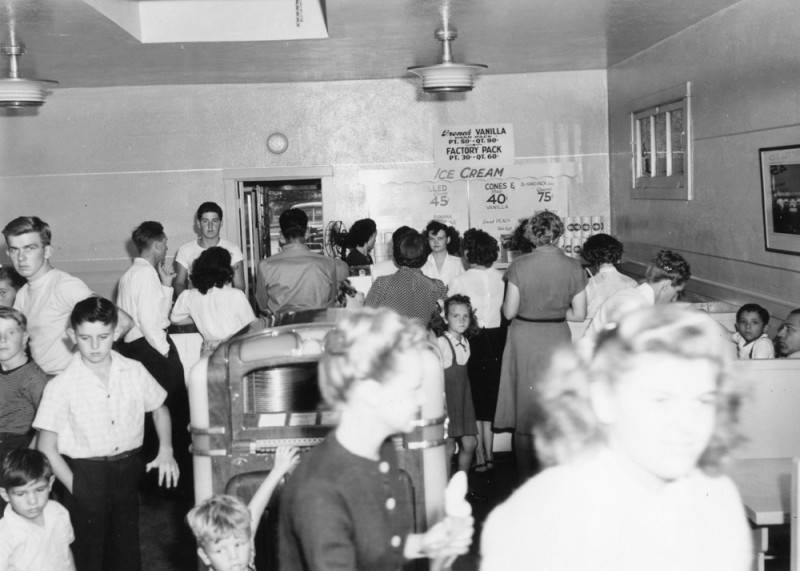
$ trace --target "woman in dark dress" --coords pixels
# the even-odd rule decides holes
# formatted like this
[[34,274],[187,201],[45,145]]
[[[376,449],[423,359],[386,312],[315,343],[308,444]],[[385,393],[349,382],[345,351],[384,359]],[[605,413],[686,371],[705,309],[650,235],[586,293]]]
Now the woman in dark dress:
[[535,249],[530,253],[515,259],[508,269],[506,294],[503,305],[503,313],[511,322],[503,355],[497,407],[494,425],[496,429],[512,430],[519,483],[535,473],[537,467],[532,432],[536,420],[534,411],[538,385],[549,364],[550,358],[557,346],[571,342],[571,335],[565,320],[582,321],[586,313],[586,275],[579,262],[569,257],[556,245],[564,230],[562,220],[552,212],[542,211],[531,218],[530,230]]
[[366,218],[355,221],[348,232],[348,241],[350,250],[345,260],[349,267],[353,267],[368,266],[373,264],[373,260],[370,253],[374,247],[377,234],[376,224],[373,219]]
[[407,478],[398,468],[394,445],[389,437],[397,432],[410,432],[423,400],[422,383],[426,366],[440,367],[438,357],[427,340],[426,332],[420,325],[389,310],[362,309],[343,318],[325,338],[324,353],[319,365],[320,389],[327,403],[340,412],[340,420],[336,429],[301,461],[281,496],[279,533],[280,567],[282,571],[318,571],[334,569],[345,571],[398,571],[411,559],[423,557],[447,558],[465,553],[471,543],[472,517],[457,521],[448,517],[422,534],[412,533],[414,527]]

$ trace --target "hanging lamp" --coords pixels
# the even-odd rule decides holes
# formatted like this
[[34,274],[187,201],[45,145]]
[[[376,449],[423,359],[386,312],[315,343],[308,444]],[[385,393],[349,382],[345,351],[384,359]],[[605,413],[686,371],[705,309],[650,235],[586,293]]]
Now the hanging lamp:
[[430,93],[447,93],[471,91],[474,86],[475,75],[489,68],[486,64],[456,63],[452,60],[451,42],[457,37],[457,29],[446,26],[436,30],[434,35],[436,39],[442,42],[442,63],[428,66],[417,66],[409,67],[408,71],[417,75],[422,78],[423,91]]
[[58,85],[57,81],[41,79],[32,79],[19,76],[19,58],[26,51],[23,42],[12,40],[12,43],[0,46],[0,53],[9,58],[8,76],[0,77],[0,108],[14,108],[39,107],[43,105],[49,92],[48,88]]

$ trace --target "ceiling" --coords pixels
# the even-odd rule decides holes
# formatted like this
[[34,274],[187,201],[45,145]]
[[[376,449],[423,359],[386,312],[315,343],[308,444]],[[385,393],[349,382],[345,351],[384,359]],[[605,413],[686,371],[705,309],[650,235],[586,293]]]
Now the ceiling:
[[[300,4],[320,1],[327,26],[328,39],[257,41],[142,43],[82,0],[0,0],[2,25],[0,39],[7,41],[9,20],[28,49],[21,62],[21,75],[59,80],[61,87],[90,87],[135,85],[323,81],[409,77],[406,67],[439,63],[442,49],[432,35],[440,23],[443,1],[459,37],[453,43],[454,61],[488,64],[488,74],[498,74],[606,68],[733,4],[739,0],[297,0]],[[194,2],[200,5],[206,0],[112,0],[125,5]],[[231,10],[236,10],[237,0],[216,0],[230,2]]]

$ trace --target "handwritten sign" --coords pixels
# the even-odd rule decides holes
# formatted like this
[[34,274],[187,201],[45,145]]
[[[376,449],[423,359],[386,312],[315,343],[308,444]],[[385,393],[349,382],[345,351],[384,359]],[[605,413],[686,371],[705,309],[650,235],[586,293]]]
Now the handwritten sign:
[[424,228],[430,220],[437,220],[460,229],[468,228],[468,207],[466,182],[461,180],[445,181],[434,181],[430,167],[410,169],[367,170],[360,172],[359,178],[365,190],[369,216],[375,220],[380,236],[382,232],[392,232],[403,224],[419,230]]
[[434,155],[436,164],[444,169],[455,169],[460,171],[466,166],[481,168],[513,164],[515,155],[513,128],[512,124],[488,124],[490,125],[440,127],[434,130]]
[[471,178],[450,178],[439,176],[441,168],[428,166],[403,169],[365,170],[358,174],[364,188],[369,214],[376,222],[379,237],[376,251],[381,259],[385,255],[380,248],[387,246],[390,233],[404,224],[421,231],[430,220],[439,220],[463,232],[470,227],[480,228],[499,239],[513,232],[520,218],[530,216],[538,211],[547,209],[564,217],[568,215],[568,195],[576,179],[575,162],[542,162],[493,168],[491,175]]
[[530,216],[536,212],[547,209],[563,217],[567,216],[569,189],[575,178],[573,171],[574,167],[569,163],[538,164],[518,165],[504,168],[503,177],[469,181],[469,216],[471,225],[482,229],[498,239],[513,232],[520,218]]

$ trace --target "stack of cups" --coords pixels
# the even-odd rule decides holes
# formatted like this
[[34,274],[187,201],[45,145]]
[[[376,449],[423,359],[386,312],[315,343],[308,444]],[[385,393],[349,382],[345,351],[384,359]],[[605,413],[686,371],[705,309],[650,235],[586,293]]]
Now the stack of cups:
[[604,220],[602,216],[592,216],[590,220],[591,220],[591,234],[593,235],[603,233],[605,233],[605,227]]
[[575,217],[573,216],[564,218],[565,229],[562,246],[567,254],[578,259],[581,255],[582,246],[588,237],[597,234],[606,232],[604,220],[603,216],[587,216]]

